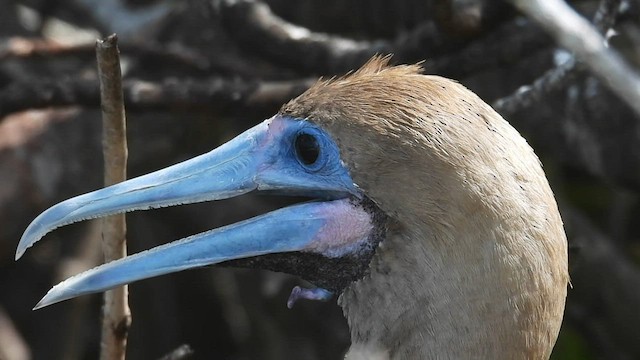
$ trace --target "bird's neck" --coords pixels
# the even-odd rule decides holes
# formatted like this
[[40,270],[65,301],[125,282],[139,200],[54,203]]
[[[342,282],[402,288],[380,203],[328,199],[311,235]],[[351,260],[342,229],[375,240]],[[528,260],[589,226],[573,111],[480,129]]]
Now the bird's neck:
[[[347,359],[370,358],[467,358],[472,354],[481,358],[507,359],[528,358],[545,358],[549,356],[559,330],[564,304],[564,290],[557,285],[564,282],[536,272],[540,266],[545,266],[544,259],[528,259],[526,253],[521,253],[520,239],[509,239],[509,235],[494,229],[453,229],[459,233],[393,233],[381,244],[371,264],[370,274],[346,289],[339,300],[351,328],[352,346]],[[460,234],[473,234],[473,238],[465,238]]]

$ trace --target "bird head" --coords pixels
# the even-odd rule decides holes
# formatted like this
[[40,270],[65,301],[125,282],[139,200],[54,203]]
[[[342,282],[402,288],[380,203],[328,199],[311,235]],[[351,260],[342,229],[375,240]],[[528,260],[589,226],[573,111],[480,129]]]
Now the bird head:
[[51,230],[73,222],[116,213],[234,197],[253,191],[310,197],[315,200],[293,205],[244,221],[163,245],[86,271],[55,286],[36,307],[158,275],[213,264],[226,264],[259,267],[298,275],[338,295],[351,329],[352,341],[361,348],[399,356],[461,354],[485,349],[480,355],[506,356],[525,352],[533,356],[549,354],[559,330],[566,292],[567,276],[566,240],[555,200],[536,156],[523,138],[490,107],[463,86],[441,77],[422,75],[420,65],[389,67],[387,58],[375,57],[360,69],[344,77],[320,81],[302,95],[283,106],[279,113],[211,152],[158,171],[64,201],[45,211],[30,224],[19,243],[16,258]]

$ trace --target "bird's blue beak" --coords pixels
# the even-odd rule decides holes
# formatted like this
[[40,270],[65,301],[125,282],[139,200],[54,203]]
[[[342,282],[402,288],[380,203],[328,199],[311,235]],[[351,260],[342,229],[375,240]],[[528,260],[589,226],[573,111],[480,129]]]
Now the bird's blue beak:
[[372,230],[371,217],[355,199],[361,196],[340,159],[338,149],[327,133],[309,122],[276,116],[248,130],[231,141],[208,153],[161,170],[61,202],[42,213],[28,226],[19,243],[16,254],[16,260],[32,245],[55,228],[78,221],[117,213],[234,197],[255,190],[273,190],[278,192],[312,196],[324,201],[309,202],[285,208],[235,224],[180,240],[100,266],[75,276],[54,287],[35,308],[46,306],[79,295],[102,291],[123,284],[159,275],[231,260],[283,252],[310,252],[332,257],[354,249],[354,244],[364,243]]

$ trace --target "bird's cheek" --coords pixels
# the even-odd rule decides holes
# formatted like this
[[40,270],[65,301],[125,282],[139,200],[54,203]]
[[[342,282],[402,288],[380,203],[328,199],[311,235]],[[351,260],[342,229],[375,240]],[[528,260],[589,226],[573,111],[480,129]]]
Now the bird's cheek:
[[330,258],[335,258],[350,255],[358,255],[359,252],[370,250],[370,240],[375,227],[372,216],[368,210],[359,202],[353,199],[349,200],[344,200],[324,203],[318,210],[326,220],[324,224],[320,229],[314,239],[305,247],[304,252],[310,252],[320,254]]

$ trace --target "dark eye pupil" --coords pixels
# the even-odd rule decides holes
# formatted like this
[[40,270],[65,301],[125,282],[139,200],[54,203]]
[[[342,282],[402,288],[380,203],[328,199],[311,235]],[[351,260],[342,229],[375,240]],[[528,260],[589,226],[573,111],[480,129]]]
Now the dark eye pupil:
[[318,158],[320,150],[317,140],[314,136],[307,134],[299,134],[295,140],[295,148],[298,156],[302,162],[306,165],[311,165],[316,162]]

